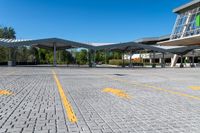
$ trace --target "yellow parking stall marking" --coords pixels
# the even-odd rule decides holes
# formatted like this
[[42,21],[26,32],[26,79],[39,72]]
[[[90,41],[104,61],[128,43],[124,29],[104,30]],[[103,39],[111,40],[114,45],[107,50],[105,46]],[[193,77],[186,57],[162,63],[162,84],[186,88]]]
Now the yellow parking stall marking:
[[122,90],[110,88],[106,88],[101,91],[103,92],[111,93],[122,98],[129,99],[131,98],[127,93]]
[[54,73],[56,72],[52,70],[53,75],[55,82],[56,82],[59,93],[64,107],[69,120],[71,123],[75,123],[77,122],[77,118],[74,112],[73,113],[73,109],[65,94],[65,93],[59,80],[56,73]]
[[189,86],[190,89],[195,90],[200,90],[200,86]]
[[191,95],[190,94],[186,94],[181,92],[174,91],[162,88],[150,85],[137,82],[131,82],[127,80],[120,79],[111,77],[109,76],[105,76],[113,80],[123,82],[134,85],[135,87],[135,85],[138,86],[142,86],[146,87],[159,91],[163,91],[171,94],[180,96],[185,97],[192,99],[200,100],[200,97]]
[[5,90],[0,90],[0,95],[10,95],[13,94],[9,91]]
[[145,84],[144,85],[144,86],[155,89],[156,90],[164,91],[172,94],[177,95],[184,97],[190,98],[193,99],[200,100],[200,97],[191,95],[189,94],[187,94],[179,92],[173,91],[166,89],[153,86]]

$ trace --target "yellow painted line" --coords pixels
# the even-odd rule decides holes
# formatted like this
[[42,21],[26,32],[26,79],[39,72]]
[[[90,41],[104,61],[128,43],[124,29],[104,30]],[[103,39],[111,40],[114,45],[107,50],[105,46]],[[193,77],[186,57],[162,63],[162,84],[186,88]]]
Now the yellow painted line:
[[192,99],[200,100],[200,97],[196,96],[195,96],[188,94],[183,93],[170,90],[158,87],[145,84],[144,85],[144,86],[155,89],[156,90],[164,91],[172,94],[177,95],[184,97],[186,97]]
[[123,82],[134,85],[147,87],[158,91],[163,91],[171,94],[180,96],[185,97],[192,99],[200,100],[200,97],[191,95],[190,94],[186,94],[181,92],[174,91],[162,88],[150,85],[137,82],[135,82],[133,83],[127,80],[121,80],[123,79],[114,78],[109,76],[105,76],[113,80]]
[[195,90],[200,90],[200,86],[189,86],[190,89]]
[[129,99],[131,98],[125,91],[117,89],[110,88],[106,88],[101,91],[103,92],[111,93],[117,96],[122,98]]
[[10,95],[13,94],[9,91],[5,90],[0,90],[0,95]]
[[59,93],[64,107],[67,115],[70,122],[75,123],[77,122],[77,118],[70,103],[67,98],[65,94],[61,84],[58,78],[56,73],[54,73],[56,72],[52,70],[53,75],[55,82],[56,82]]

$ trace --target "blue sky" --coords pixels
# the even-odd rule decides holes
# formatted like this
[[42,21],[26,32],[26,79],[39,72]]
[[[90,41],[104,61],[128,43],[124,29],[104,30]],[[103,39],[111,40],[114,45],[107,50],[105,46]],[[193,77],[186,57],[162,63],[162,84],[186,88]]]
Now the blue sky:
[[17,34],[17,38],[33,39],[55,37],[78,41],[83,42],[117,42],[130,41],[141,38],[146,37],[151,37],[164,35],[172,33],[171,32],[176,18],[176,14],[172,13],[173,9],[181,5],[190,1],[191,0],[1,0],[0,7],[0,25],[5,26],[10,26],[15,29]]

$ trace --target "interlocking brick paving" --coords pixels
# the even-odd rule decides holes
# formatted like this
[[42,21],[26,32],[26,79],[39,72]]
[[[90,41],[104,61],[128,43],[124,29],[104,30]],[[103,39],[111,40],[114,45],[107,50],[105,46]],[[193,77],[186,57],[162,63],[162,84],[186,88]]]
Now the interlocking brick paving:
[[[112,133],[162,133],[199,133],[200,129],[200,89],[191,89],[191,86],[200,87],[200,68],[185,68],[181,69],[177,68],[174,69],[170,68],[158,69],[142,68],[125,69],[115,68],[72,68],[64,67],[60,68],[46,67],[0,67],[0,90],[4,90],[13,93],[10,95],[0,95],[0,132],[5,133],[63,133]],[[52,70],[54,70],[61,85],[64,93],[77,118],[77,122],[73,123],[67,118],[68,114],[60,96],[59,89],[56,83]],[[115,88],[121,90],[132,98],[122,98],[111,93],[106,93],[102,91],[106,88]]]

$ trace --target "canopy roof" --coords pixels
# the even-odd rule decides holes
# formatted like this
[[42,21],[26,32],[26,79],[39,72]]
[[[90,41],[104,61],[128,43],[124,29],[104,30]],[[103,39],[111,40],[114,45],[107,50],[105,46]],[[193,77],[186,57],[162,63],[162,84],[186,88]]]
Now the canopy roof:
[[190,46],[194,45],[192,46],[199,45],[200,45],[200,35],[192,35],[194,36],[190,36],[182,38],[181,38],[170,40],[159,42],[157,43],[164,46]]
[[146,50],[158,52],[169,52],[166,50],[161,48],[155,47],[151,45],[147,45],[134,42],[124,42],[126,43],[121,43],[106,45],[104,45],[96,47],[97,50],[101,49],[112,50],[110,51],[115,50],[126,51],[130,50],[129,51],[133,50],[131,51],[138,50]]
[[4,41],[0,41],[0,46],[6,46],[7,43],[3,42]]
[[57,49],[61,49],[78,48],[84,48],[93,49],[94,47],[90,45],[86,44],[73,41],[66,40],[57,38],[45,38],[45,39],[29,40],[23,40],[7,39],[0,39],[0,42],[1,40],[4,44],[6,43],[8,47],[12,47],[29,46],[34,46],[42,48],[50,49],[54,47],[54,43],[56,45]]
[[198,47],[200,46],[182,47],[176,47],[164,48],[160,46],[160,48],[157,44],[156,46],[151,45],[147,45],[134,42],[116,43],[94,43],[86,44],[88,43],[83,43],[72,41],[56,38],[46,38],[44,39],[31,40],[17,39],[0,39],[0,45],[2,46],[13,47],[28,46],[32,46],[49,49],[53,48],[54,46],[55,45],[57,49],[61,49],[80,48],[85,48],[93,50],[107,50],[111,51],[115,50],[126,51],[132,51],[145,50],[158,52],[163,53],[168,53],[166,52],[177,54],[185,54],[194,49],[200,48]]

